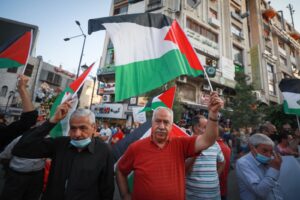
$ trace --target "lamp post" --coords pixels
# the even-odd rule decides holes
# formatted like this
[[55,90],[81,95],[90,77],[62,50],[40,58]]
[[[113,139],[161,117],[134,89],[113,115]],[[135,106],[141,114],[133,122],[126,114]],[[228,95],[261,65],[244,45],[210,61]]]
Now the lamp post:
[[96,83],[96,79],[98,79],[96,77],[92,77],[93,79],[93,85],[92,94],[90,106],[90,111],[92,106],[94,95],[94,91]]
[[74,38],[80,37],[83,36],[84,38],[82,48],[81,54],[78,67],[77,72],[76,78],[78,78],[80,70],[81,64],[82,59],[85,45],[86,37],[86,33],[85,35],[81,27],[80,22],[76,20],[75,22],[78,26],[80,29],[82,34],[74,36],[68,38],[64,38],[64,41],[68,41]]

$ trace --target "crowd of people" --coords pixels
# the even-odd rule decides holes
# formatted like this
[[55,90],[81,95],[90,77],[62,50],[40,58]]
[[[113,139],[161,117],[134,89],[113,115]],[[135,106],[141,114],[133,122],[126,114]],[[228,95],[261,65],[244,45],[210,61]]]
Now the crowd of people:
[[[237,130],[228,128],[228,123],[221,123],[219,119],[219,111],[223,106],[223,102],[216,92],[211,92],[208,108],[208,116],[196,115],[190,119],[190,126],[183,130],[191,136],[183,137],[169,137],[173,131],[173,110],[161,106],[153,111],[151,131],[150,136],[131,143],[119,161],[115,164],[111,147],[127,136],[131,131],[118,126],[110,128],[106,121],[101,127],[97,126],[94,113],[87,109],[78,109],[73,112],[69,120],[70,129],[67,136],[54,138],[49,136],[50,130],[66,116],[71,106],[71,101],[66,101],[59,106],[51,118],[42,123],[37,121],[37,112],[32,103],[26,87],[29,78],[22,75],[19,78],[18,89],[22,100],[23,110],[20,120],[16,121],[9,125],[0,125],[0,158],[5,170],[5,182],[0,196],[1,200],[15,199],[22,200],[28,199],[33,200],[43,199],[70,200],[82,199],[86,200],[101,199],[113,199],[116,181],[121,198],[125,200],[134,199],[163,199],[189,200],[198,199],[228,199],[227,185],[229,172],[231,168],[235,170],[241,199],[285,199],[279,179],[282,162],[282,156],[289,155],[299,157],[300,132],[298,128],[294,133],[290,124],[284,124],[279,133],[274,125],[269,121],[252,130],[247,128]],[[127,180],[134,176],[133,187]]]

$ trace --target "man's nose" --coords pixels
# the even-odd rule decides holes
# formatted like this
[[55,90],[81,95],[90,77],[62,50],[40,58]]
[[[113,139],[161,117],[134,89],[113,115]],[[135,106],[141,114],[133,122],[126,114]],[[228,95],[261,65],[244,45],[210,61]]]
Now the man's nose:
[[77,127],[74,131],[74,135],[77,139],[78,138],[81,136],[81,130],[78,128]]

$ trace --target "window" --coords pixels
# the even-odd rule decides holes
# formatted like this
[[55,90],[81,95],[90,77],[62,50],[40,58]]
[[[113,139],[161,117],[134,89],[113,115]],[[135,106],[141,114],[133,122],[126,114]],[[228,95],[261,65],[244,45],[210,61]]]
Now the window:
[[209,16],[213,18],[218,19],[218,15],[217,11],[213,10],[215,9],[210,8],[209,11]]
[[240,36],[241,32],[242,34],[242,29],[237,26],[233,24],[232,24],[231,28],[231,32],[237,36]]
[[0,93],[1,98],[2,97],[6,97],[7,92],[8,90],[8,86],[2,86]]
[[265,50],[270,53],[272,54],[272,48],[268,46],[265,46]]
[[201,0],[199,3],[199,0],[187,0],[187,4],[191,7],[194,7],[192,8],[196,7],[197,4],[201,3]]
[[113,15],[115,15],[126,14],[128,10],[128,5],[126,4],[127,5],[123,5],[115,8],[114,11]]
[[269,93],[270,95],[274,95],[276,94],[275,87],[275,78],[274,69],[273,65],[272,65],[268,63],[267,63],[268,79]]
[[200,61],[203,66],[205,65],[206,66],[211,66],[217,68],[218,68],[218,59],[208,55],[196,48],[195,49],[196,51]]
[[295,58],[296,55],[295,50],[295,49],[291,47],[290,52],[291,56]]
[[12,73],[17,73],[18,67],[12,67],[14,68],[9,68],[8,67],[7,72]]
[[233,46],[233,58],[234,62],[236,62],[242,65],[243,65],[243,50],[235,46]]
[[196,22],[193,20],[189,18],[187,18],[187,28],[188,28],[201,35],[207,38],[216,43],[218,43],[218,35],[215,33],[200,25]]
[[109,65],[113,65],[114,63],[114,48],[112,43],[111,40],[109,40],[107,48],[107,52],[105,60],[105,66]]
[[47,79],[45,79],[49,82],[53,82],[52,81],[54,77],[54,73],[52,72],[48,72]]
[[280,48],[284,50],[285,49],[284,46],[284,42],[282,40],[278,40],[278,44]]
[[280,63],[284,65],[286,68],[287,64],[287,61],[284,57],[280,56]]
[[24,74],[25,75],[29,77],[33,76],[32,75],[33,70],[34,66],[30,64],[27,64],[26,67]]
[[54,77],[53,83],[57,85],[60,85],[62,80],[61,76],[56,74]]

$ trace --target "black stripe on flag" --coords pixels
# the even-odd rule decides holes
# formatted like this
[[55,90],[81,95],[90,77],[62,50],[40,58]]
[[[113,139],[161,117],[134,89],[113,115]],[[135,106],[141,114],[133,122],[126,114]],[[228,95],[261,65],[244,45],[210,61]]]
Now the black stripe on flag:
[[105,27],[101,24],[108,23],[119,23],[126,22],[135,23],[139,25],[149,27],[162,28],[166,26],[170,26],[173,20],[170,18],[162,14],[152,13],[141,13],[139,14],[120,15],[114,16],[101,18],[93,19],[89,19],[88,24],[88,34],[90,34],[96,31],[103,30],[105,30]]
[[296,93],[300,94],[300,79],[282,79],[279,85],[279,87],[281,91],[281,92],[285,92]]
[[124,153],[127,149],[130,144],[140,139],[151,127],[151,120],[148,120],[140,126],[131,133],[127,135],[126,136],[126,137],[118,142],[114,145],[113,144],[112,148],[113,153],[114,159],[115,164]]

